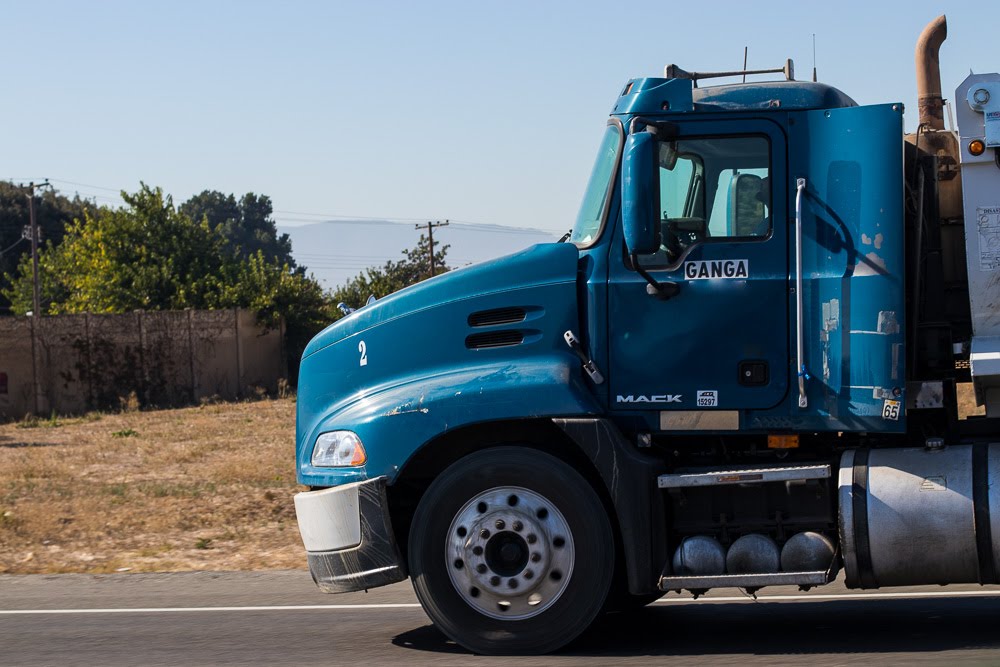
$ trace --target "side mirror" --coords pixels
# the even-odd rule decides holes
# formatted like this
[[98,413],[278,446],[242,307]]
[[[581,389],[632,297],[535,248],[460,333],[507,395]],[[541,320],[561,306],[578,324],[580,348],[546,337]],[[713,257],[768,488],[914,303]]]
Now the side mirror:
[[654,252],[660,248],[659,175],[659,146],[656,138],[651,132],[630,133],[625,143],[622,167],[622,213],[625,244],[630,255],[646,254]]

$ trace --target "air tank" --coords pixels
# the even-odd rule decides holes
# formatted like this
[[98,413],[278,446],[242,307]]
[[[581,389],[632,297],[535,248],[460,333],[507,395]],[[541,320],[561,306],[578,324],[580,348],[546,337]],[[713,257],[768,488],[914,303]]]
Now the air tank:
[[782,548],[780,556],[781,568],[783,572],[807,572],[828,570],[833,562],[836,550],[832,541],[824,535],[814,532],[800,532],[788,539]]
[[684,538],[676,550],[672,560],[673,572],[675,576],[713,576],[725,574],[726,556],[725,550],[715,538],[708,536],[694,536]]
[[775,541],[766,535],[758,534],[748,534],[737,539],[730,547],[726,556],[726,569],[729,574],[754,574],[775,573],[779,571],[780,565],[780,551]]

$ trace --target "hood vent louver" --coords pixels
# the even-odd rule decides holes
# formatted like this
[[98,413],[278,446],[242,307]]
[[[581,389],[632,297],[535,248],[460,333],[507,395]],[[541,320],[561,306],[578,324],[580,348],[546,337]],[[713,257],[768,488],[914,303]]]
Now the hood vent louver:
[[523,342],[524,336],[521,331],[504,330],[500,331],[496,331],[477,333],[468,336],[465,341],[466,347],[470,349],[482,349],[518,345]]
[[524,321],[526,317],[526,310],[522,307],[506,307],[496,309],[474,312],[468,316],[468,325],[472,327],[480,327],[516,323]]

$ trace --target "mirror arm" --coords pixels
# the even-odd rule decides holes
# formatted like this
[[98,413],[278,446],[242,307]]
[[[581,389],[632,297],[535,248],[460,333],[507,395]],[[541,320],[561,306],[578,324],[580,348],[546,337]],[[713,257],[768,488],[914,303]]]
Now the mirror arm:
[[679,284],[675,282],[659,282],[649,274],[646,270],[642,268],[638,260],[638,256],[633,253],[630,257],[632,265],[636,272],[647,281],[647,294],[654,296],[660,300],[667,300],[679,294],[680,290]]

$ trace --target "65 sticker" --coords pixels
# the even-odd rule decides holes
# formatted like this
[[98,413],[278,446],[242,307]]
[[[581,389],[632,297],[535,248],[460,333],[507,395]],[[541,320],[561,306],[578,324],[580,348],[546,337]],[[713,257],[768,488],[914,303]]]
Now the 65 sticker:
[[886,399],[884,402],[882,413],[882,418],[886,420],[898,421],[900,414],[901,401]]
[[696,403],[697,407],[718,407],[718,390],[697,390],[696,395]]

